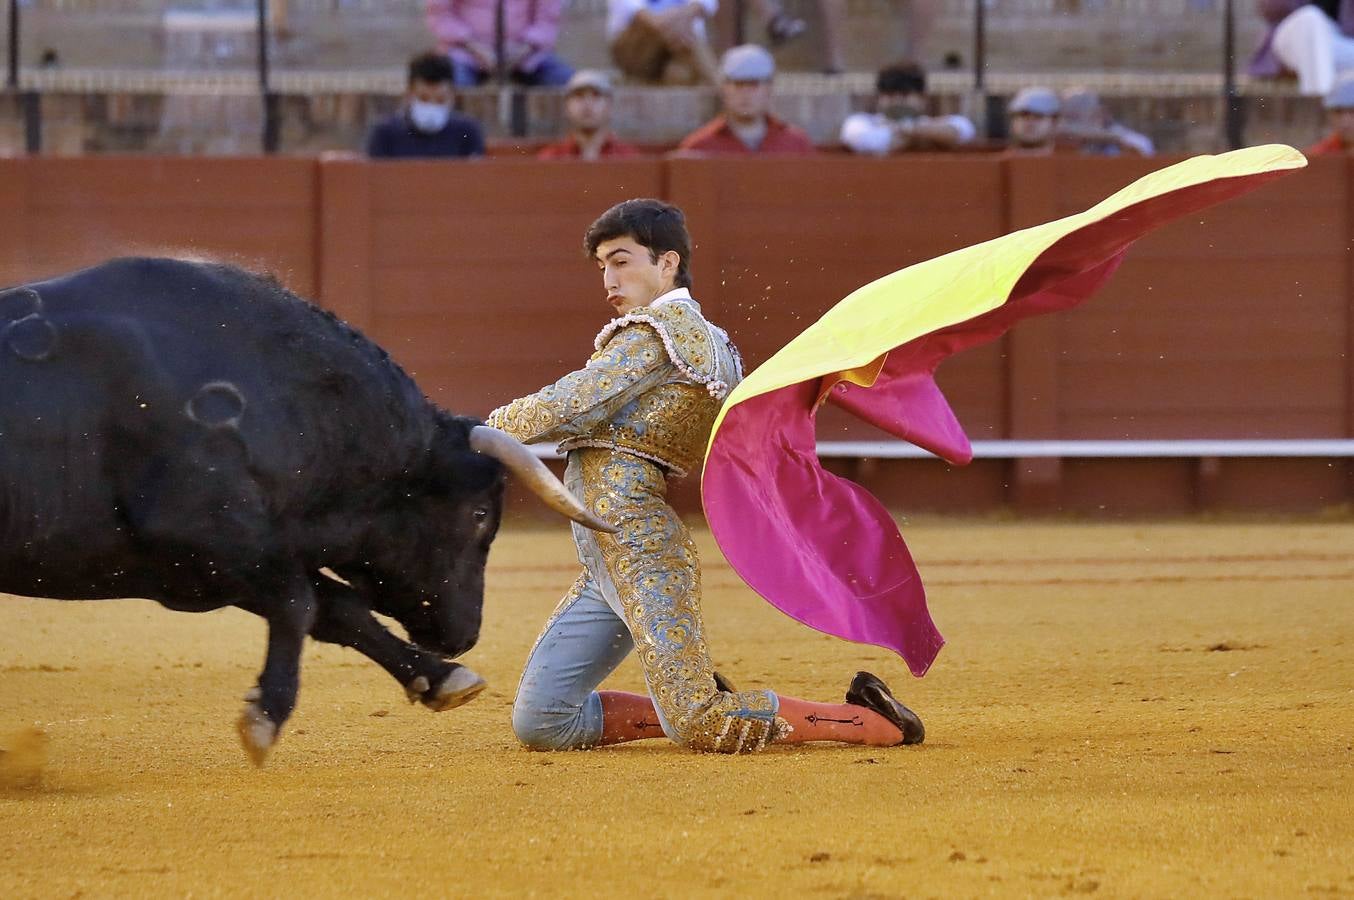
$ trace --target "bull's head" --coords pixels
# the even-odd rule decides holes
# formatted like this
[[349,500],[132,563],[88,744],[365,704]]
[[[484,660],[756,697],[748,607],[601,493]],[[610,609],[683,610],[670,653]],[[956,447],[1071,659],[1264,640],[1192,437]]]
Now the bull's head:
[[426,470],[399,504],[400,510],[379,539],[385,546],[370,549],[365,565],[335,569],[369,599],[374,610],[400,621],[413,641],[428,650],[455,657],[469,650],[477,641],[481,624],[485,564],[501,519],[505,468],[558,512],[587,527],[610,532],[616,529],[591,514],[529,449],[504,432],[444,414],[440,416]]

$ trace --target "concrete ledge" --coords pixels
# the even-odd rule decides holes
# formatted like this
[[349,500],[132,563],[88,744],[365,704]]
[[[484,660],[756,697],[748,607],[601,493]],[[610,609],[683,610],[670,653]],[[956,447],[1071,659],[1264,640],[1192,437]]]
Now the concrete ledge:
[[[80,69],[51,70],[29,69],[22,72],[21,88],[43,95],[44,151],[71,154],[110,152],[173,152],[252,153],[258,150],[258,85],[253,71],[204,71]],[[1201,153],[1222,150],[1226,106],[1220,76],[1191,73],[1110,74],[1097,72],[1047,73],[993,73],[988,80],[989,98],[1000,100],[1025,85],[1039,83],[1061,88],[1084,84],[1101,92],[1113,116],[1149,135],[1163,153]],[[358,149],[371,122],[395,109],[404,86],[402,70],[278,70],[271,85],[282,100],[282,152],[299,154]],[[643,143],[673,143],[717,113],[717,95],[709,88],[622,87],[617,90],[614,115],[615,129],[625,138]],[[874,77],[869,72],[836,76],[786,74],[778,82],[774,108],[779,115],[803,127],[817,144],[835,144],[841,121],[852,112],[869,107]],[[555,90],[510,91],[487,86],[459,93],[461,111],[481,121],[490,139],[538,141],[555,136],[563,130],[562,94]],[[1284,142],[1305,146],[1320,138],[1324,115],[1318,98],[1297,96],[1290,82],[1240,81],[1249,143]],[[939,73],[934,79],[936,111],[961,113],[981,123],[988,114],[967,73]],[[0,152],[17,152],[22,145],[18,112],[0,113]],[[519,101],[525,132],[514,130],[514,93]]]

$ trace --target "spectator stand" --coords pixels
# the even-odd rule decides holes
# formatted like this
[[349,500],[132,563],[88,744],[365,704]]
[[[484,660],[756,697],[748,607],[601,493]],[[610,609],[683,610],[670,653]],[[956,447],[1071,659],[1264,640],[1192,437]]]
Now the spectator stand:
[[[0,112],[0,134],[9,147],[63,153],[119,151],[249,153],[262,149],[294,153],[353,148],[369,122],[392,109],[401,86],[394,63],[428,42],[419,0],[289,0],[287,28],[273,32],[266,0],[233,3],[178,0],[170,11],[146,0],[10,0],[6,110]],[[1298,144],[1319,134],[1320,104],[1293,96],[1290,86],[1235,77],[1237,48],[1244,55],[1259,37],[1259,17],[1233,12],[1235,0],[951,0],[942,4],[930,56],[972,48],[969,61],[957,68],[931,62],[933,91],[946,111],[964,112],[999,137],[1005,97],[1029,83],[1098,89],[1117,118],[1145,125],[1162,152],[1199,152],[1283,137]],[[818,142],[831,142],[841,119],[869,98],[871,73],[898,46],[895,0],[862,0],[850,8],[848,36],[854,55],[847,75],[823,76],[804,70],[812,53],[802,39],[779,51],[783,75],[778,81],[777,113],[805,128]],[[663,145],[710,116],[715,103],[706,90],[651,91],[622,86],[616,97],[616,130],[629,139]],[[553,91],[487,88],[465,93],[461,110],[482,120],[491,139],[532,141],[556,133],[561,98]],[[575,0],[567,8],[560,52],[583,66],[607,60],[601,29],[605,0]],[[787,9],[812,21],[811,0],[787,0]],[[215,37],[190,36],[193,20],[214,24]],[[57,58],[41,64],[48,47]]]

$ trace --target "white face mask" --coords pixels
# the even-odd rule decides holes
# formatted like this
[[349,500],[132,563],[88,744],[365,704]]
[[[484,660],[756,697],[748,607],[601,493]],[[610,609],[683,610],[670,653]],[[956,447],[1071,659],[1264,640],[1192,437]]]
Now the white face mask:
[[412,124],[420,131],[427,133],[434,133],[443,129],[447,124],[450,118],[451,110],[449,106],[437,103],[431,103],[412,99],[409,106],[409,117]]

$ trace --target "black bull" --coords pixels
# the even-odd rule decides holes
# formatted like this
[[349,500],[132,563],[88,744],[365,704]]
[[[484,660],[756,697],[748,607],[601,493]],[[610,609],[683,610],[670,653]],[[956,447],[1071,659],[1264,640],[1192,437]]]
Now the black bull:
[[[602,529],[537,460],[511,437],[435,407],[384,351],[354,330],[269,280],[228,266],[166,259],[119,259],[48,281],[0,291],[0,592],[57,599],[149,598],[175,610],[204,611],[234,605],[268,620],[267,658],[238,726],[250,758],[261,763],[295,704],[304,637],[354,648],[391,673],[414,699],[438,711],[464,703],[484,686],[477,674],[449,661],[474,646],[480,629],[485,560],[500,522],[505,465],[565,515]],[[410,641],[394,636],[372,616],[373,610],[401,622]]]

